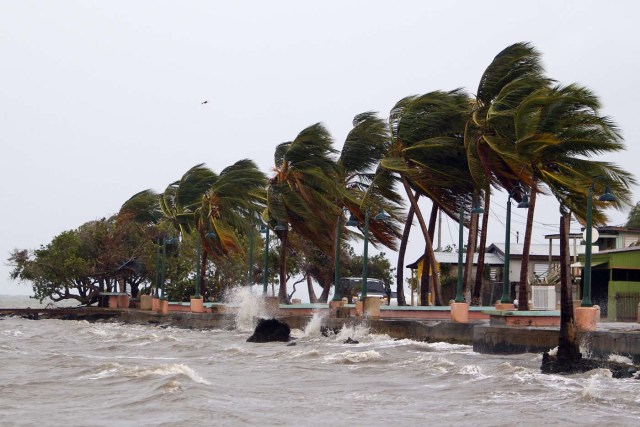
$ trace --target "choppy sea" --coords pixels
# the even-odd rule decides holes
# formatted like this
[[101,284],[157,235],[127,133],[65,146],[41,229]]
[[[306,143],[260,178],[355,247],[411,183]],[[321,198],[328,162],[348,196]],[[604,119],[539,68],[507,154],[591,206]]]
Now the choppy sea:
[[[466,425],[481,426],[600,425],[640,426],[640,379],[613,379],[608,370],[594,370],[584,374],[565,376],[540,374],[540,354],[500,356],[473,353],[471,346],[401,340],[370,333],[366,325],[344,329],[340,334],[326,337],[320,333],[321,318],[315,316],[303,330],[293,330],[295,346],[282,343],[255,344],[245,342],[252,331],[254,318],[261,314],[260,298],[245,291],[235,297],[241,306],[234,330],[192,330],[111,323],[88,323],[83,321],[31,320],[18,317],[0,318],[0,426],[176,426],[186,425],[259,426],[390,426]],[[37,306],[37,302],[26,297],[0,297],[0,307]],[[344,344],[349,336],[360,344]]]

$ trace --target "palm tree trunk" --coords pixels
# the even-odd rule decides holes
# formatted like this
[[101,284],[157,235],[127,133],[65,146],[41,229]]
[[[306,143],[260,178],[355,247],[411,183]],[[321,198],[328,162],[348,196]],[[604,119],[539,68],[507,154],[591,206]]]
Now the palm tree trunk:
[[570,366],[574,364],[581,359],[577,338],[573,307],[570,285],[570,261],[569,240],[570,218],[571,215],[569,211],[561,207],[560,230],[560,253],[561,291],[561,317],[559,341],[557,356],[557,360],[559,364],[566,364]]
[[[428,264],[431,270],[433,286],[435,290],[440,288],[440,284],[437,272],[437,267],[435,261],[435,256],[433,250],[431,238],[430,238],[427,227],[416,200],[406,178],[402,176],[402,182],[405,190],[417,217],[425,240],[426,251],[428,255]],[[437,305],[442,305],[438,292],[435,295]]]
[[288,297],[286,282],[287,281],[286,272],[286,258],[288,238],[288,230],[283,230],[279,236],[281,241],[280,253],[279,268],[279,279],[280,283],[279,292],[279,302],[286,305]]
[[[317,303],[318,301],[317,296],[316,298],[315,292],[313,287],[311,275],[307,273],[306,275],[306,279],[308,291],[309,299],[310,299],[310,303]],[[325,301],[322,302],[326,302],[326,299]]]
[[[484,265],[486,248],[487,232],[490,204],[490,191],[484,191],[484,213],[482,219],[482,226],[480,232],[480,240],[478,252],[478,258],[476,276],[472,294],[471,305],[477,306],[481,305],[481,296],[484,272]],[[490,302],[491,305],[494,302]]]
[[[403,274],[404,270],[405,256],[407,246],[415,211],[412,204],[409,208],[406,219],[398,253],[398,258],[396,272],[397,300],[399,306],[406,306],[406,299],[404,293],[404,285],[403,283],[404,279]],[[416,192],[414,196],[417,202],[419,197],[419,193]]]
[[536,174],[534,174],[532,180],[529,205],[523,248],[521,265],[519,289],[518,296],[518,311],[528,311],[528,292],[527,288],[529,264],[529,258],[532,232],[536,198],[537,190],[536,192],[538,179]]
[[[429,227],[429,234],[430,242],[433,242],[436,227],[436,223],[439,209],[435,204],[433,204],[430,216]],[[434,300],[440,300],[440,292],[438,288],[433,283]],[[425,298],[428,298],[428,282],[425,291]],[[432,244],[431,245],[431,252],[433,255],[434,262],[435,260],[435,254],[433,253]],[[427,302],[425,305],[428,305],[428,299]],[[437,270],[436,273],[437,276]]]

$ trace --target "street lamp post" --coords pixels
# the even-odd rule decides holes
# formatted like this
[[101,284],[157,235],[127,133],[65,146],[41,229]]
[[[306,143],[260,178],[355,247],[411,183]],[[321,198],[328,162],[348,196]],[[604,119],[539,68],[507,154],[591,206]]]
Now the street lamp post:
[[155,285],[154,296],[155,298],[159,298],[160,279],[160,239],[158,236],[156,239],[156,258]]
[[201,283],[200,274],[201,252],[201,243],[200,232],[196,230],[197,236],[197,252],[196,269],[196,273],[194,299],[200,299],[200,281]]
[[164,288],[165,290],[166,268],[166,255],[167,245],[172,246],[178,242],[178,238],[172,238],[168,239],[165,237],[163,237],[162,242],[162,263],[161,280],[160,299],[166,299]]
[[[463,239],[464,217],[464,203],[460,203],[459,218],[459,226],[458,259],[458,268],[457,281],[455,303],[462,303],[466,301],[463,294],[463,273],[462,269],[463,261]],[[473,214],[480,214],[485,212],[481,207],[475,206],[470,213]]]
[[167,238],[163,237],[162,242],[162,260],[161,281],[160,298],[165,300],[164,287],[165,283],[166,267],[166,239]]
[[[581,303],[581,307],[592,307],[593,305],[591,298],[591,266],[592,244],[592,201],[595,188],[595,184],[598,179],[605,181],[604,177],[600,176],[596,176],[588,190],[587,201],[587,212],[585,236],[585,260],[583,284],[583,297]],[[598,201],[611,202],[617,201],[615,195],[611,193],[609,186],[606,184],[604,194],[598,197]]]
[[252,219],[250,231],[249,236],[249,261],[248,270],[247,285],[250,286],[253,282],[253,266],[254,244],[254,228],[253,219]]
[[333,301],[340,301],[342,297],[339,282],[340,275],[339,271],[340,267],[340,241],[342,221],[342,211],[338,217],[336,232],[336,246],[335,251],[334,274],[334,294]]
[[269,244],[270,234],[268,226],[263,224],[260,229],[260,232],[265,233],[266,237],[265,238],[264,263],[263,274],[263,293],[266,297],[268,286],[268,279],[269,271],[268,267],[269,255]]
[[[362,291],[361,296],[363,301],[367,294],[368,268],[368,252],[369,230],[369,210],[368,207],[365,211],[365,218],[363,232],[364,237],[363,260],[362,285]],[[391,217],[382,210],[380,211],[374,218],[375,221],[385,221]],[[353,216],[352,216],[345,225],[348,226],[357,226],[358,224]]]
[[510,257],[510,232],[511,210],[511,200],[516,190],[520,190],[523,194],[522,201],[516,206],[519,208],[529,208],[528,194],[520,184],[519,184],[509,192],[506,211],[506,222],[505,229],[506,227],[504,259],[503,276],[503,291],[500,303],[509,304],[512,302],[510,295],[510,283],[509,279]]

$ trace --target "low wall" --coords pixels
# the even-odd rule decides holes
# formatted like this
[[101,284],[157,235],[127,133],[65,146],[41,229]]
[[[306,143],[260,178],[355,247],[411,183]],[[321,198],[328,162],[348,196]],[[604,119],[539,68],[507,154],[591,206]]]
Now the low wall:
[[[499,354],[540,353],[557,347],[559,339],[559,330],[555,328],[537,328],[478,325],[474,328],[473,337],[473,350],[478,353]],[[582,350],[587,352],[583,356],[605,358],[612,354],[622,355],[631,359],[636,363],[640,363],[640,333],[636,331],[602,331],[578,332],[578,339]]]

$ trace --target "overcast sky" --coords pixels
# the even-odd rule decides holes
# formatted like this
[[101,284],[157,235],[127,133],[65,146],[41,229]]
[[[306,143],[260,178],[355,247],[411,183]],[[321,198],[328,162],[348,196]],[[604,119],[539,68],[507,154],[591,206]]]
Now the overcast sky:
[[[373,109],[386,118],[391,107],[404,96],[463,87],[473,95],[483,70],[500,50],[515,42],[530,41],[540,50],[549,76],[565,84],[576,82],[586,85],[601,98],[605,112],[619,124],[626,141],[628,151],[607,158],[635,174],[640,156],[637,104],[640,75],[638,4],[634,1],[391,1],[72,1],[3,0],[0,4],[0,253],[5,260],[13,248],[36,248],[60,232],[116,212],[128,197],[148,187],[160,192],[193,165],[204,162],[216,172],[240,159],[251,158],[270,175],[275,145],[292,139],[305,127],[321,121],[330,129],[339,150],[356,114]],[[544,235],[557,231],[558,209],[550,196],[538,201],[534,242],[544,243]],[[504,242],[505,194],[493,196],[489,242]],[[9,267],[0,263],[0,294],[29,293],[29,287],[8,280]],[[424,248],[417,226],[406,259],[413,261]],[[444,244],[457,242],[457,223],[443,222]],[[514,211],[512,241],[524,232],[524,218]],[[611,226],[626,222],[626,212],[610,212]],[[633,188],[634,202],[640,199],[638,188]]]

